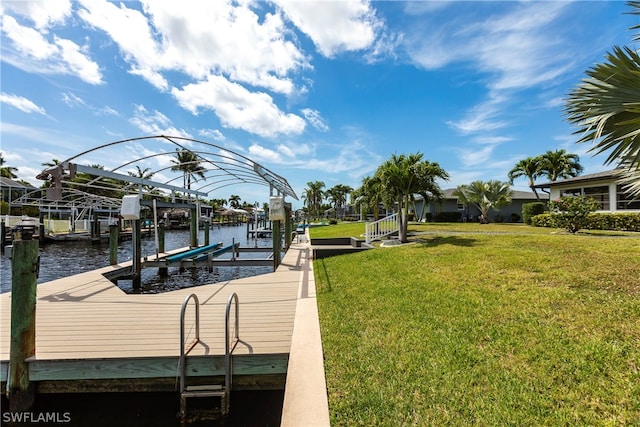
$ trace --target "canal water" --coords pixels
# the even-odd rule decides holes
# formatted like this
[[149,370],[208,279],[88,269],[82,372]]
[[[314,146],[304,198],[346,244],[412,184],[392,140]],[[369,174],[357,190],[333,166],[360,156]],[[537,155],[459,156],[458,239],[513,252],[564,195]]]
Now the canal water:
[[[95,243],[87,240],[49,243],[41,244],[39,249],[40,267],[38,283],[41,283],[108,266],[109,262],[109,241],[103,239],[100,243]],[[206,268],[188,269],[181,273],[177,268],[170,268],[168,278],[159,277],[156,269],[142,269],[142,293],[158,293],[188,287],[269,273],[273,271],[272,267],[235,267],[215,267],[211,273]],[[242,247],[272,247],[272,237],[255,239],[247,234],[246,225],[212,227],[209,232],[210,243],[222,242],[225,246],[237,242]],[[170,250],[189,247],[190,242],[190,230],[165,230],[165,250]],[[0,259],[0,292],[7,292],[11,290],[11,260],[3,255]],[[145,234],[142,239],[142,255],[154,260],[156,252],[154,235]],[[118,255],[118,262],[130,261],[132,257],[132,242],[125,240],[119,244]],[[118,285],[126,292],[133,292],[131,281],[119,280]],[[263,258],[269,257],[269,253],[253,253],[249,254],[240,254],[240,257]],[[198,242],[204,244],[204,231],[199,229]],[[229,259],[231,253],[220,255],[219,259]]]
[[[190,427],[249,426],[277,426],[280,422],[284,391],[232,391],[230,413],[225,417],[182,424],[177,417],[179,409],[178,391],[174,393],[97,393],[79,395],[71,394],[46,394],[37,395],[35,404],[29,413],[12,414],[8,412],[8,402],[5,396],[1,396],[2,418],[1,425],[12,425],[7,421],[14,417],[27,416],[36,422],[14,424],[23,425],[115,426],[127,427],[140,426],[175,427],[185,425]],[[47,243],[39,247],[40,265],[38,284],[103,267],[109,266],[109,244],[106,240],[99,243],[87,241]],[[205,268],[179,270],[171,268],[167,278],[158,277],[157,269],[143,269],[141,293],[155,293],[273,272],[273,267],[215,267],[211,273]],[[221,242],[226,246],[234,242],[239,243],[241,247],[272,247],[272,239],[247,237],[246,225],[214,227],[210,231],[210,243]],[[190,243],[190,230],[165,230],[165,249],[169,250],[188,247]],[[11,260],[3,255],[0,259],[0,292],[11,291]],[[154,237],[145,235],[142,240],[142,256],[154,259],[156,253]],[[119,244],[118,262],[131,261],[132,241],[124,241]],[[118,286],[126,292],[134,292],[130,281],[119,281]],[[248,258],[268,257],[269,253],[239,254]],[[201,245],[204,241],[204,232],[200,229],[198,239]],[[229,258],[231,254],[224,254],[220,258]],[[10,325],[1,325],[4,329]],[[203,399],[205,405],[208,399]]]

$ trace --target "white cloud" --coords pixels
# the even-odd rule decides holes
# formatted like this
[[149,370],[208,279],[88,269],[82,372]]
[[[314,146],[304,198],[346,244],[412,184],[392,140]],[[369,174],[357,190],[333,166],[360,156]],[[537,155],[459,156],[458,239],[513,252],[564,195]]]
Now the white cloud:
[[149,135],[162,135],[173,136],[192,137],[186,130],[178,129],[173,126],[171,121],[167,116],[156,110],[149,112],[143,105],[137,105],[135,108],[134,116],[129,119],[129,122],[143,132]]
[[302,113],[307,120],[317,129],[323,132],[328,132],[329,128],[325,121],[322,117],[319,111],[307,108],[301,110]]
[[172,93],[182,107],[197,115],[199,108],[212,109],[224,126],[244,130],[265,137],[271,137],[281,134],[299,134],[305,129],[305,121],[297,115],[284,113],[276,106],[269,94],[251,92],[239,84],[231,82],[221,76],[210,76],[206,81],[184,86],[182,90],[176,88],[172,89]]
[[294,93],[295,87],[288,74],[296,70],[310,67],[308,60],[292,41],[285,39],[289,32],[279,14],[269,14],[259,17],[245,4],[228,1],[205,2],[189,0],[177,2],[156,0],[143,2],[143,11],[127,8],[125,2],[119,5],[97,0],[84,1],[78,15],[91,25],[106,32],[119,47],[130,66],[130,73],[140,76],[159,89],[166,90],[170,86],[163,72],[168,71],[179,71],[196,80],[206,79],[210,74],[227,75],[229,79],[289,95]]
[[102,83],[102,76],[97,64],[87,56],[86,47],[81,47],[73,41],[55,36],[52,43],[46,37],[46,33],[20,24],[14,17],[7,15],[2,15],[2,29],[15,51],[3,50],[4,55],[3,60],[9,62],[17,67],[30,72],[36,72],[50,74],[66,74],[76,76],[88,83],[96,85]]
[[320,53],[327,57],[332,57],[341,52],[367,49],[374,44],[378,32],[383,27],[383,23],[376,15],[375,10],[371,8],[369,2],[361,0],[353,1],[322,1],[274,0],[290,20],[303,32],[310,37]]
[[166,89],[168,85],[165,79],[155,70],[158,61],[161,61],[161,53],[156,42],[153,37],[152,32],[146,17],[139,11],[127,8],[122,2],[119,7],[115,4],[100,0],[83,0],[79,2],[82,7],[78,11],[78,16],[86,22],[94,27],[105,31],[120,48],[127,60],[133,62],[131,70],[132,74],[141,75],[156,87],[160,89]]
[[497,119],[501,110],[491,101],[490,102],[479,104],[473,107],[467,112],[465,117],[457,121],[447,121],[447,125],[464,134],[492,131],[505,127],[507,122]]
[[69,92],[70,93],[63,93],[62,95],[62,99],[65,104],[70,107],[86,107],[87,105],[84,100],[74,94]]
[[50,25],[64,22],[65,19],[71,15],[71,0],[48,0],[46,1],[5,1],[2,6],[7,9],[26,17],[33,21],[37,30],[46,30]]
[[[572,49],[570,44],[565,43],[563,32],[553,25],[560,18],[570,2],[540,2],[506,3],[486,19],[476,22],[476,15],[464,9],[467,5],[453,2],[443,13],[449,18],[442,22],[443,15],[433,14],[430,20],[423,19],[421,28],[414,28],[411,36],[405,38],[407,50],[415,64],[430,69],[439,68],[454,62],[467,63],[488,75],[486,86],[491,90],[522,89],[553,81],[565,72],[571,60]],[[477,7],[492,7],[491,3],[484,4],[478,3]]]
[[37,105],[30,100],[24,97],[18,96],[13,94],[9,94],[2,92],[0,95],[0,102],[4,103],[20,110],[26,113],[30,113],[34,112],[39,114],[46,115],[45,109]]
[[225,136],[219,130],[215,129],[200,129],[198,132],[199,135],[216,140],[217,141],[223,141],[225,140]]
[[43,60],[54,56],[58,51],[57,47],[53,44],[49,43],[42,34],[35,29],[20,25],[14,17],[7,15],[2,15],[2,28],[4,33],[13,43],[18,50],[38,60]]
[[274,163],[281,163],[282,159],[281,154],[274,150],[269,149],[258,144],[252,144],[249,148],[249,155],[254,159],[258,161],[268,161]]

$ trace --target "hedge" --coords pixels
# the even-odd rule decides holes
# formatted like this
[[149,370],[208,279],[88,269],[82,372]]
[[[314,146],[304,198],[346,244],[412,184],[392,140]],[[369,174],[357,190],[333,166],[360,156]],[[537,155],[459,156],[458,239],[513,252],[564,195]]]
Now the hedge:
[[522,205],[522,212],[523,222],[529,225],[533,225],[530,220],[537,215],[543,214],[546,209],[545,203],[541,202],[533,202],[531,203],[526,203]]
[[[640,232],[640,213],[591,213],[588,217],[588,224],[584,229],[597,230],[631,231]],[[558,227],[554,224],[553,215],[548,213],[536,215],[531,218],[531,225],[538,227]]]

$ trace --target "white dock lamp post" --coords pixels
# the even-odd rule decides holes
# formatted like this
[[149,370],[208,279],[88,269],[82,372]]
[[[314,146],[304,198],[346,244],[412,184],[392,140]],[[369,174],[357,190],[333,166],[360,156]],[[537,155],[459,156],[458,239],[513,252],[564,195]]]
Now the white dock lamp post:
[[140,195],[125,195],[122,200],[121,209],[121,215],[123,219],[132,221],[132,257],[133,267],[132,265],[133,285],[133,289],[139,289],[141,285],[141,234],[140,211]]

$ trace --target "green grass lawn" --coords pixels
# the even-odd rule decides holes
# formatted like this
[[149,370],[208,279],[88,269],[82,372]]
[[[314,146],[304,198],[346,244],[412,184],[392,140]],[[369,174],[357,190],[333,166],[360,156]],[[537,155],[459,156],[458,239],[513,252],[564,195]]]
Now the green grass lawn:
[[[515,425],[519,426],[596,425],[640,425],[640,236],[571,235],[553,230],[506,224],[412,224],[412,244],[328,258],[314,263],[332,425]],[[312,228],[311,237],[352,236],[363,232],[363,223]]]

